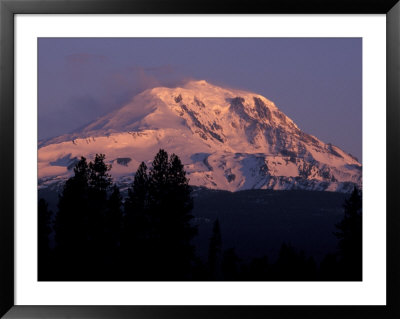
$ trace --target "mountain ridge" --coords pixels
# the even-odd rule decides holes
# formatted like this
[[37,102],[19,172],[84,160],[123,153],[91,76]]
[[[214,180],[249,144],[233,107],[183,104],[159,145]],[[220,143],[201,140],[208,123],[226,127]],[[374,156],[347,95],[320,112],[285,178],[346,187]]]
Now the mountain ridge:
[[193,185],[232,191],[257,188],[276,189],[299,189],[350,192],[354,186],[362,187],[362,167],[356,158],[330,143],[324,143],[316,137],[304,132],[271,101],[261,95],[246,91],[218,87],[204,81],[192,81],[181,87],[173,88],[160,87],[149,89],[137,95],[128,103],[119,109],[97,119],[79,131],[48,140],[39,145],[39,186],[46,186],[49,182],[71,175],[71,167],[76,159],[82,156],[93,158],[95,153],[105,153],[106,157],[113,166],[111,173],[116,180],[129,182],[141,161],[150,163],[158,149],[162,148],[181,157],[190,180]]

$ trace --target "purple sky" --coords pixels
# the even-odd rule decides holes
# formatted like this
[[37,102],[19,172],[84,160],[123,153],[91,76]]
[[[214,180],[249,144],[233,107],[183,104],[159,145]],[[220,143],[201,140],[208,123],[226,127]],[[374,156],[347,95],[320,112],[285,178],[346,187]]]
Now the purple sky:
[[228,39],[214,38],[132,38],[62,39],[40,38],[39,43],[39,139],[48,138],[73,131],[98,117],[124,105],[136,94],[148,88],[159,86],[175,86],[189,79],[206,80],[213,84],[253,91],[271,100],[304,131],[316,136],[323,141],[333,143],[362,161],[362,38],[232,38]]

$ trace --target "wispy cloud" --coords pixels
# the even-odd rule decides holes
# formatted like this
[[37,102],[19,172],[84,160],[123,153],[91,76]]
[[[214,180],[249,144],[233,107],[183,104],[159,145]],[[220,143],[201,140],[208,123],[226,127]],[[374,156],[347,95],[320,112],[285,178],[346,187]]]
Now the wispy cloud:
[[95,62],[95,63],[99,62],[103,62],[107,61],[107,57],[103,55],[99,55],[87,53],[74,53],[76,54],[72,54],[65,56],[65,60],[68,66],[81,66],[90,63]]
[[[52,92],[42,92],[47,99],[41,98],[41,120],[48,122],[52,120],[59,123],[55,125],[46,125],[47,135],[41,129],[40,136],[54,136],[64,132],[73,130],[127,104],[136,95],[147,89],[161,86],[168,87],[182,86],[186,82],[194,79],[185,75],[174,65],[152,65],[148,66],[128,65],[119,67],[106,56],[86,53],[77,53],[64,56],[65,67],[57,81],[63,84],[63,90],[54,96]],[[53,102],[45,103],[50,97]]]
[[176,68],[170,65],[161,65],[163,66],[148,67],[144,68],[143,67],[144,71],[151,73],[155,75],[167,75],[172,74],[176,72]]

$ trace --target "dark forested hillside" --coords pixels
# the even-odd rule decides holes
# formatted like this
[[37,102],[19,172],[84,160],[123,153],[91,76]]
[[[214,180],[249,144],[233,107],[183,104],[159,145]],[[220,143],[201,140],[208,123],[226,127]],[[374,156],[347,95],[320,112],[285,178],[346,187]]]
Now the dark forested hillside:
[[235,248],[238,255],[246,259],[267,254],[271,259],[276,258],[282,243],[288,243],[304,251],[309,255],[320,261],[327,252],[335,252],[337,247],[337,239],[334,234],[336,225],[343,217],[343,204],[346,194],[330,192],[295,191],[252,190],[236,192],[217,191],[197,188],[194,192],[194,205],[193,214],[196,218],[195,222],[199,225],[199,234],[195,239],[198,254],[203,257],[207,256],[208,245],[204,244],[211,235],[213,221],[218,218],[220,223],[223,249]]
[[[203,261],[207,260],[210,239],[214,222],[218,217],[220,224],[223,249],[235,248],[236,253],[243,259],[247,260],[267,254],[271,260],[277,259],[282,243],[290,244],[310,255],[319,263],[327,253],[333,253],[337,251],[338,239],[334,236],[335,226],[343,217],[343,204],[347,194],[333,192],[291,191],[252,190],[237,192],[219,191],[202,188],[193,188],[193,223],[198,226],[198,235],[194,237],[193,242],[196,247],[196,253]],[[53,212],[57,210],[58,193],[49,189],[40,189],[39,198],[45,198]],[[123,198],[127,195],[122,192]]]

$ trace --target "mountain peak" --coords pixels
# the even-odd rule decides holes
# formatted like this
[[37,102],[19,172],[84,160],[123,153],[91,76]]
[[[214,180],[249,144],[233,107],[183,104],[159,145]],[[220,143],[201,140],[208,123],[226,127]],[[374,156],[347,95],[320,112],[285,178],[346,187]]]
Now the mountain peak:
[[212,85],[205,80],[190,80],[192,81],[188,81],[185,85],[185,87],[200,86],[210,86]]
[[89,158],[96,153],[105,153],[107,157],[114,165],[111,173],[117,178],[126,178],[136,171],[138,163],[150,161],[160,148],[176,154],[181,158],[192,184],[217,189],[223,189],[233,191],[254,188],[283,189],[300,189],[342,191],[352,190],[354,184],[361,186],[361,164],[350,155],[338,148],[300,130],[293,121],[277,108],[274,103],[262,96],[251,92],[224,88],[213,85],[204,80],[187,82],[183,87],[170,88],[160,87],[145,91],[133,98],[131,102],[121,108],[95,121],[83,129],[69,136],[60,137],[41,145],[39,149],[39,177],[70,175],[71,160],[83,156]]

